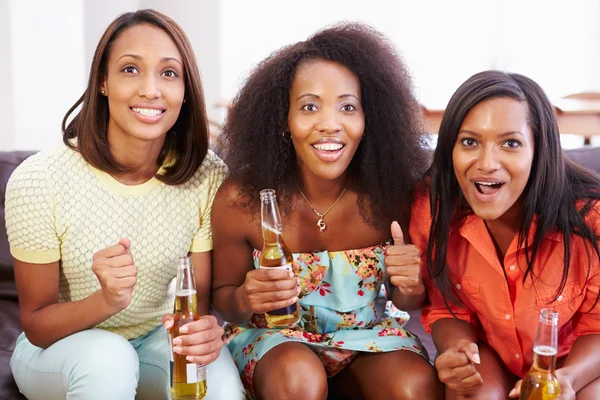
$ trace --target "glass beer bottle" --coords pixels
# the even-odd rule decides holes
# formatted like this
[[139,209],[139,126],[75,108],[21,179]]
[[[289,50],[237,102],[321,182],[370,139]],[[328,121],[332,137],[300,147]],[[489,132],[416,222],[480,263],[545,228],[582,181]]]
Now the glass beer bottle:
[[[176,293],[174,309],[174,324],[170,331],[170,342],[179,335],[179,331],[180,327],[199,318],[197,307],[197,295],[192,263],[190,257],[181,257],[178,265],[176,283]],[[171,349],[171,396],[173,400],[190,400],[205,399],[207,388],[205,366],[192,363],[186,360],[186,356],[174,353]]]
[[[259,262],[261,268],[277,268],[292,271],[292,267],[293,257],[283,238],[282,225],[275,192],[272,188],[260,191],[262,232],[264,243]],[[269,326],[274,327],[284,327],[294,323],[298,320],[299,315],[297,302],[287,307],[280,309],[271,311],[265,314],[266,320]]]
[[547,400],[556,399],[561,393],[560,387],[555,372],[556,362],[556,358],[558,350],[557,338],[558,332],[558,312],[551,309],[542,309],[535,341],[532,367],[523,379],[521,390],[520,400]]

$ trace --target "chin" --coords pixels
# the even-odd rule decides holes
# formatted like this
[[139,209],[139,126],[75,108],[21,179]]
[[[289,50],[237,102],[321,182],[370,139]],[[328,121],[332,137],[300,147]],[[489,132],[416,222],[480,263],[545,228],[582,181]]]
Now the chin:
[[500,218],[504,213],[500,211],[499,213],[497,209],[490,209],[472,208],[475,215],[480,218],[486,221],[492,221]]

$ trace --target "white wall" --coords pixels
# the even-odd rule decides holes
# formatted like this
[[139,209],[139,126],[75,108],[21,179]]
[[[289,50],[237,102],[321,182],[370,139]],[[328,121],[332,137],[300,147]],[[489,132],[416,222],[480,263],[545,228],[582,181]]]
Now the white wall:
[[4,61],[0,61],[0,150],[14,148],[16,139],[14,133],[14,123],[15,117],[13,103],[12,64],[7,56],[12,54],[11,45],[11,32],[10,3],[7,1],[0,1],[0,54],[3,55]]

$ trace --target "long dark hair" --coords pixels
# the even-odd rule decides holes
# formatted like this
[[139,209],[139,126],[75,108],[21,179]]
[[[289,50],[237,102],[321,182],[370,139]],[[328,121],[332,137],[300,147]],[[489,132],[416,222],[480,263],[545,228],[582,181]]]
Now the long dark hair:
[[[107,130],[109,118],[108,99],[100,93],[100,87],[107,74],[107,64],[114,41],[127,29],[140,24],[150,24],[162,30],[170,36],[182,56],[185,78],[185,99],[176,122],[169,132],[157,161],[160,166],[170,152],[174,155],[172,164],[162,170],[156,177],[167,184],[174,185],[186,182],[198,169],[207,153],[209,132],[204,96],[198,68],[191,44],[180,26],[167,16],[153,10],[140,10],[123,14],[109,25],[99,41],[92,61],[88,84],[84,93],[68,111],[62,121],[63,142],[72,149],[79,151],[87,162],[97,168],[109,173],[122,173],[128,171],[126,167],[119,165],[110,151]],[[81,110],[68,122],[71,115],[81,104]],[[76,144],[70,139],[77,138]]]
[[[532,80],[522,75],[497,71],[485,71],[472,76],[459,87],[450,100],[440,125],[437,147],[434,153],[433,163],[428,173],[430,180],[431,223],[427,253],[427,266],[430,277],[438,290],[449,300],[456,304],[461,305],[448,274],[446,261],[449,237],[454,234],[464,218],[470,211],[463,198],[454,172],[452,154],[463,120],[472,108],[483,101],[495,98],[509,98],[528,104],[528,122],[535,141],[533,161],[530,176],[523,193],[524,211],[519,229],[518,243],[520,248],[531,249],[526,252],[527,268],[523,279],[534,278],[533,264],[540,245],[545,236],[553,230],[563,234],[564,260],[561,283],[556,292],[555,300],[564,288],[569,274],[571,251],[571,235],[578,235],[587,240],[595,251],[595,256],[600,257],[596,233],[585,223],[585,218],[600,197],[600,178],[594,173],[568,160],[562,153],[558,126],[551,103],[540,86]],[[535,216],[537,228],[531,244],[528,234]],[[582,209],[577,201],[583,201]],[[588,260],[592,257],[588,248]]]
[[[359,79],[365,120],[364,136],[348,169],[360,193],[359,208],[363,219],[373,226],[382,226],[393,218],[407,219],[413,187],[428,167],[428,156],[421,143],[422,126],[420,108],[414,96],[411,78],[400,56],[391,43],[380,33],[365,25],[353,23],[345,23],[328,28],[316,33],[305,41],[280,49],[258,65],[249,77],[234,100],[220,137],[219,152],[230,168],[231,177],[242,189],[242,198],[255,199],[262,188],[276,188],[280,199],[291,199],[296,189],[297,163],[293,145],[290,140],[282,135],[288,125],[289,93],[297,68],[304,63],[320,59],[333,61],[347,67]],[[291,202],[282,200],[280,204],[284,213]]]

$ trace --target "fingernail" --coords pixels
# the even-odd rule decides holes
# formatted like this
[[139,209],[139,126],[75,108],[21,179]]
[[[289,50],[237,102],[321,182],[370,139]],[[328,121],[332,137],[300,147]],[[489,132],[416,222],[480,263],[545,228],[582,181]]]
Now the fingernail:
[[290,278],[294,277],[294,275],[292,271],[288,271],[290,272],[288,274]]
[[175,338],[173,341],[173,345],[180,345],[182,344],[182,340],[179,338]]
[[186,333],[188,332],[188,328],[187,326],[183,326],[178,330],[182,333]]
[[477,354],[473,354],[473,360],[476,364],[480,364],[480,358],[479,354],[475,353]]
[[516,394],[516,390],[514,387],[509,394],[509,396],[512,396]]
[[298,295],[301,291],[301,289],[298,285],[297,290]]
[[174,346],[176,347],[173,347],[173,351],[176,353],[181,353],[182,351],[182,347],[178,346]]
[[186,359],[187,361],[192,362],[193,362],[193,357],[191,356],[187,356]]

